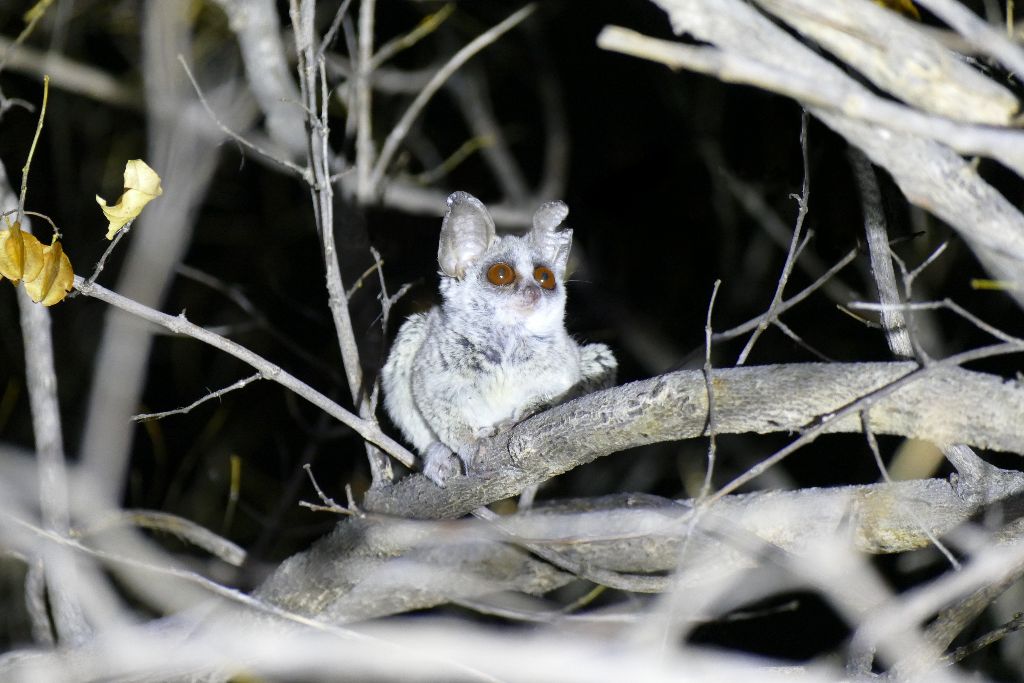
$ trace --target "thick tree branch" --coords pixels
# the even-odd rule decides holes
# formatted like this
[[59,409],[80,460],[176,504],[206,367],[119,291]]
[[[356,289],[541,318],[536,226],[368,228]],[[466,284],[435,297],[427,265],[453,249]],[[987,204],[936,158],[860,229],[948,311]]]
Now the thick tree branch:
[[[404,517],[456,517],[609,453],[642,444],[703,436],[706,423],[706,389],[701,371],[682,371],[592,394],[533,417],[492,440],[485,462],[501,463],[487,475],[453,478],[443,490],[418,474],[368,494],[363,506],[372,512]],[[797,538],[830,537],[844,524],[860,548],[874,552],[894,552],[927,545],[929,533],[939,535],[968,519],[982,505],[1013,496],[1024,484],[1015,478],[1004,479],[987,471],[971,474],[959,488],[937,479],[885,485],[722,497],[710,510],[712,530],[738,523],[742,533],[789,550]],[[424,607],[444,601],[438,593],[378,587],[377,570],[415,550],[418,559],[436,552],[436,547],[419,548],[420,539],[400,541],[386,530],[395,521],[374,516],[343,522],[310,550],[292,557],[258,591],[259,596],[298,612],[345,620],[380,615],[384,609]],[[905,363],[811,364],[714,370],[717,433],[796,431],[915,370],[917,364]],[[1024,412],[1024,386],[992,376],[955,368],[935,368],[871,405],[872,431],[1024,452],[1024,428],[1012,416]],[[575,524],[569,545],[554,543],[571,562],[612,571],[645,573],[672,570],[678,560],[680,529],[685,529],[689,504],[635,496],[611,505],[606,501],[572,503],[535,514],[550,515],[568,511],[605,511],[594,515],[564,515],[561,528]],[[722,566],[751,567],[749,552],[729,551],[719,536],[708,534],[707,558],[727,557]],[[502,520],[503,540],[515,541],[518,535],[534,544],[540,534],[530,521],[552,517],[526,517],[524,522]],[[857,414],[827,424],[826,432],[857,432],[862,428]],[[450,571],[450,549],[431,560],[434,572]],[[656,534],[646,525],[652,517],[627,517],[639,508],[665,523]],[[558,572],[530,587],[555,586],[563,575]],[[359,594],[352,594],[351,566],[359,566]],[[699,564],[688,581],[715,573]],[[505,555],[501,566],[524,561],[517,555]],[[633,529],[616,539],[615,529]],[[440,534],[423,534],[436,544]]]
[[[677,571],[675,581],[687,588],[724,580],[735,573],[803,554],[843,537],[858,550],[874,553],[894,553],[926,547],[930,536],[940,536],[978,516],[981,509],[993,520],[1020,519],[1024,475],[995,470],[975,487],[954,486],[937,479],[849,487],[763,492],[725,497],[706,509],[693,528],[691,501],[674,501],[642,494],[622,494],[605,498],[564,501],[523,514],[500,518],[494,526],[472,521],[437,523],[374,517],[345,520],[310,549],[287,560],[257,592],[257,597],[300,615],[341,623],[423,608],[487,593],[501,587],[539,594],[563,584],[570,576],[533,560],[508,542],[543,547],[570,563],[627,577]],[[990,492],[984,499],[970,495],[974,487]],[[686,562],[678,566],[684,543]],[[737,602],[762,596],[744,594]]]
[[[521,489],[608,454],[640,445],[704,436],[707,408],[704,380],[701,371],[680,371],[585,396],[536,416],[495,438],[482,462],[500,463],[486,475],[455,478],[442,490],[421,476],[407,477],[393,487],[370,495],[364,505],[368,510],[409,517],[458,517],[482,505],[517,494]],[[797,431],[917,369],[916,363],[802,364],[714,370],[717,433],[764,433]],[[1024,414],[1024,388],[1017,382],[957,368],[936,368],[873,404],[869,415],[876,434],[896,434],[946,443],[961,443],[1024,454],[1024,428],[1017,416]],[[861,432],[859,416],[854,413],[826,425],[824,432]]]
[[[33,434],[37,457],[38,500],[44,523],[49,531],[66,536],[69,530],[69,494],[62,426],[57,391],[57,379],[50,313],[48,309],[32,301],[23,286],[18,291],[19,318],[25,357],[25,372],[31,410]],[[82,642],[91,635],[79,600],[71,587],[77,582],[74,560],[67,552],[57,549],[43,555],[42,570],[52,609],[52,618],[59,638],[70,643]],[[18,203],[17,197],[10,186],[5,167],[0,163],[0,210]],[[23,216],[21,228],[31,234],[31,222]]]

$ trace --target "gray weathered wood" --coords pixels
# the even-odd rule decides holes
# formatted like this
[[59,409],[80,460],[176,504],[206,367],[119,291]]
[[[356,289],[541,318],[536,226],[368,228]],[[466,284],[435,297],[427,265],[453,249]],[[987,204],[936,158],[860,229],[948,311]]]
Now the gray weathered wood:
[[[421,608],[503,587],[541,593],[565,582],[567,575],[537,562],[507,543],[540,543],[559,550],[567,561],[612,571],[641,574],[674,569],[690,505],[641,495],[565,504],[499,523],[492,538],[469,535],[473,542],[464,546],[451,542],[451,522],[412,528],[398,518],[451,518],[509,496],[530,485],[610,453],[643,444],[701,436],[705,432],[707,403],[702,373],[682,371],[592,394],[531,418],[490,442],[491,456],[504,465],[485,476],[455,477],[444,490],[417,474],[369,494],[364,504],[368,517],[343,520],[331,534],[285,562],[257,591],[257,597],[299,613],[338,622]],[[940,480],[728,496],[709,509],[698,534],[691,541],[689,558],[696,558],[679,579],[694,582],[757,564],[748,551],[722,540],[734,533],[793,553],[815,538],[830,538],[843,529],[863,551],[894,552],[925,546],[928,533],[941,534],[966,520],[981,507],[1024,487],[1017,479],[982,473],[974,478],[996,481],[990,490],[978,484],[957,489]],[[805,364],[716,370],[713,377],[719,433],[794,432],[915,370],[915,363]],[[1024,386],[998,377],[954,368],[935,368],[874,403],[870,409],[872,431],[1024,453],[1024,426],[1014,416],[1024,415]],[[387,566],[399,562],[417,582],[458,571],[459,580],[400,586]],[[855,413],[829,423],[824,432],[857,432],[862,424]]]

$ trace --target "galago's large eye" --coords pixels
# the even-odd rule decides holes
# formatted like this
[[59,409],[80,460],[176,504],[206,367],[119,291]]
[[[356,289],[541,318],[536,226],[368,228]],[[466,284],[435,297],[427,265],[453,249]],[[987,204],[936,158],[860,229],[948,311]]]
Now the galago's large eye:
[[503,262],[492,264],[488,269],[486,275],[488,281],[492,284],[500,286],[510,285],[515,281],[516,277],[515,271],[511,265]]
[[536,281],[544,290],[551,290],[555,289],[556,281],[554,273],[548,268],[544,266],[539,266],[535,268],[533,275]]

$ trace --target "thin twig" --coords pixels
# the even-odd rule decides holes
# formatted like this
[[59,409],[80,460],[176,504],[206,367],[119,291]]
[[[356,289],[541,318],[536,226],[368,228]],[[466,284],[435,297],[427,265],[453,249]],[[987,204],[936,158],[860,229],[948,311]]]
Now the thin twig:
[[203,403],[215,398],[219,398],[228,393],[235,390],[240,389],[257,380],[263,379],[263,377],[259,372],[246,378],[241,379],[230,385],[218,390],[214,391],[186,406],[173,410],[155,413],[143,414],[138,414],[131,416],[131,420],[137,422],[142,422],[160,419],[173,415],[182,414],[186,414]]
[[714,394],[712,376],[711,348],[712,344],[712,326],[711,322],[714,305],[721,283],[721,279],[716,279],[713,288],[707,311],[705,330],[705,362],[703,368],[708,404],[707,432],[709,437],[706,474],[700,492],[699,499],[703,499],[710,493],[716,456],[716,436],[717,430]]
[[28,184],[28,177],[31,164],[34,154],[43,126],[48,102],[49,80],[49,76],[44,75],[43,80],[43,92],[41,110],[38,118],[37,125],[27,157],[25,164],[22,169],[21,187],[19,199],[17,221],[21,222],[24,216],[25,206]]
[[301,167],[287,159],[280,158],[237,133],[221,121],[206,99],[199,85],[195,79],[183,55],[179,54],[178,59],[195,91],[201,104],[210,117],[222,132],[242,146],[267,159],[293,172],[309,184],[314,183],[309,167]]
[[[300,501],[299,505],[314,511],[329,512],[346,515],[351,515],[358,514],[358,509],[354,507],[346,508],[337,504],[333,498],[327,496],[321,488],[312,472],[311,465],[307,463],[302,466],[307,475],[323,505],[314,504],[304,501]],[[352,503],[351,489],[347,488],[346,489],[350,504]]]
[[[800,249],[803,223],[808,211],[810,169],[809,165],[807,145],[807,136],[808,114],[804,109],[801,115],[801,129],[799,138],[804,169],[801,193],[797,198],[799,208],[788,252],[773,297],[766,314],[766,320],[770,320],[775,317],[775,312],[781,302],[784,289],[791,273]],[[743,365],[757,340],[767,327],[767,321],[759,324],[742,350],[736,362],[737,366]]]
[[380,299],[382,308],[380,317],[383,330],[386,332],[389,324],[389,317],[391,308],[413,287],[413,283],[404,283],[392,296],[388,297],[382,296],[385,291],[382,287],[382,295]]
[[787,325],[777,318],[771,322],[771,324],[802,348],[806,350],[820,360],[824,362],[832,362],[834,360],[808,343]]
[[[722,186],[748,217],[757,222],[772,242],[782,250],[788,249],[792,232],[791,223],[783,220],[774,206],[769,202],[764,193],[757,185],[742,179],[730,170],[719,146],[709,141],[704,141],[697,144],[697,149],[712,178]],[[828,270],[823,261],[813,253],[805,253],[797,260],[797,265],[809,278],[818,279]],[[843,302],[858,296],[851,288],[841,281],[835,282],[828,280],[823,283],[824,294],[834,301]]]
[[[711,321],[714,304],[721,283],[720,279],[715,281],[707,311],[705,330],[705,359],[703,374],[708,405],[707,418],[705,430],[709,437],[707,456],[707,468],[704,481],[686,525],[686,531],[677,556],[676,565],[681,568],[685,566],[692,539],[696,538],[696,531],[710,505],[705,503],[709,500],[716,454],[716,442],[717,426],[711,360],[711,348],[712,332]],[[661,601],[660,617],[651,628],[658,628],[659,642],[662,652],[666,652],[679,639],[681,627],[687,619],[683,613],[682,602],[684,592],[680,581],[675,579]]]
[[[383,366],[385,360],[386,348],[384,341],[387,337],[390,318],[390,312],[395,303],[411,289],[412,283],[403,284],[394,295],[389,296],[386,281],[383,270],[383,263],[380,253],[371,245],[370,250],[375,262],[375,268],[379,278],[380,294],[378,298],[381,306],[381,312],[379,316],[381,323],[381,342],[378,354],[379,366]],[[370,411],[375,414],[378,406],[380,391],[380,378],[379,373],[374,382],[369,399],[370,403]]]
[[968,644],[957,648],[943,657],[943,661],[950,664],[958,662],[988,646],[994,644],[1006,636],[1010,634],[1024,629],[1024,613],[1018,611],[1012,619],[1001,626],[987,633]]
[[901,302],[894,272],[880,190],[875,174],[867,157],[858,148],[850,147],[848,154],[860,195],[866,238],[871,264],[871,270],[880,302],[885,305],[881,312],[881,321],[890,350],[899,359],[908,359],[916,357],[905,317],[900,309],[890,309],[889,306],[898,306]]
[[457,52],[444,66],[439,69],[427,84],[419,93],[390,132],[373,169],[369,185],[375,190],[379,189],[392,158],[407,134],[412,124],[429,100],[452,74],[477,53],[495,41],[529,16],[536,8],[536,4],[532,3],[525,6],[479,36]]
[[948,240],[943,242],[919,265],[907,274],[906,279],[907,288],[913,285],[912,284],[920,274],[944,253],[949,244]]
[[478,135],[467,140],[454,152],[436,166],[411,176],[411,181],[424,186],[429,186],[439,181],[460,165],[478,150],[484,149],[495,143],[495,138],[490,135]]
[[54,2],[52,0],[42,2],[38,2],[29,12],[30,16],[26,15],[28,20],[26,25],[12,43],[8,45],[0,59],[0,72],[2,72],[6,66],[10,57],[15,51],[31,34],[34,30],[36,26],[45,14],[46,9]]
[[373,56],[370,63],[371,70],[376,70],[400,51],[407,49],[413,46],[425,37],[437,30],[452,13],[455,8],[455,2],[449,2],[433,13],[423,18],[413,30],[386,43]]
[[410,452],[385,434],[376,423],[361,419],[286,371],[243,346],[213,333],[188,321],[183,314],[176,316],[168,315],[115,293],[95,283],[89,285],[81,277],[75,276],[75,286],[85,296],[98,299],[138,317],[161,326],[175,333],[185,335],[219,349],[241,360],[260,372],[262,377],[279,383],[353,429],[365,439],[375,444],[411,469],[417,460]]
[[[106,261],[123,237],[128,234],[134,221],[134,219],[125,224],[116,234],[97,262],[92,273],[86,282],[90,285],[94,283],[105,268]],[[74,290],[67,295],[68,300],[74,298],[79,294],[78,290]]]
[[128,525],[168,533],[208,552],[212,555],[233,566],[241,566],[246,559],[246,551],[235,543],[186,518],[162,511],[125,509],[103,514],[101,518],[91,522],[86,528],[72,529],[71,538],[83,538],[104,532],[114,527]]
[[780,303],[775,312],[775,319],[770,318],[768,313],[762,314],[742,324],[728,330],[714,333],[712,338],[713,342],[726,341],[735,338],[752,330],[762,324],[775,323],[780,315],[801,302],[821,287],[856,258],[858,252],[856,248],[851,250],[841,259],[810,285],[792,297]]
[[365,270],[356,280],[346,293],[346,300],[350,301],[355,292],[361,288],[367,277],[376,271],[379,271],[384,262],[379,257],[379,253],[371,246],[370,251],[374,256],[374,263]]
[[[296,33],[297,67],[303,101],[307,114],[307,153],[314,182],[311,187],[311,196],[316,224],[323,252],[328,301],[350,394],[362,420],[375,425],[375,419],[364,378],[341,272],[340,257],[334,234],[334,196],[331,181],[331,151],[329,145],[328,90],[324,57],[317,58],[314,50],[313,17],[315,2],[292,0],[292,23]],[[390,461],[368,442],[366,449],[374,487],[392,481],[394,476]],[[360,30],[372,31],[374,0],[363,0],[360,9]],[[362,44],[364,38],[360,35],[362,51],[369,48]],[[372,40],[372,34],[364,40]]]
[[486,507],[481,507],[471,512],[474,516],[492,523],[493,527],[497,529],[510,539],[543,559],[564,570],[595,583],[622,590],[647,593],[663,592],[668,585],[669,579],[661,576],[630,574],[589,566],[585,563],[574,560],[556,550],[542,544],[525,540],[504,525],[501,518]]
[[[870,426],[869,410],[865,409],[860,412],[862,429],[881,476],[886,484],[894,484],[883,461],[877,441],[873,431]],[[927,527],[919,517],[910,511],[911,516],[928,539],[946,558],[954,570],[958,571],[963,567],[952,553],[935,535],[931,529]]]
[[580,598],[560,609],[530,610],[500,605],[480,599],[452,599],[453,604],[462,606],[484,615],[501,617],[508,620],[529,623],[551,624],[568,623],[619,625],[621,624],[635,624],[641,621],[645,615],[640,607],[631,612],[574,614],[573,611],[586,606],[608,590],[606,586],[598,585]]
[[[49,216],[35,211],[26,210],[22,213],[26,216],[31,216],[40,218],[46,221],[52,228],[55,234],[59,234],[59,230],[53,220]],[[1,213],[0,212],[0,217],[5,217],[18,213],[18,208]]]
[[346,17],[351,0],[343,0],[337,10],[330,26],[328,30],[325,34],[320,44],[317,54],[317,60],[321,59],[325,57],[326,50],[330,48],[334,41],[341,26],[343,21]]
[[[928,310],[947,309],[962,317],[973,324],[981,330],[1004,342],[1014,344],[1024,344],[1024,339],[1008,334],[984,321],[949,298],[940,301],[930,302],[917,302],[901,304],[897,307],[904,310]],[[851,309],[870,310],[880,311],[883,307],[888,308],[894,308],[889,304],[882,304],[871,302],[852,302],[848,305]]]
[[[389,296],[386,282],[383,271],[383,261],[378,250],[371,246],[370,251],[375,261],[375,269],[378,274],[380,290],[379,300],[381,305],[381,313],[379,317],[381,324],[382,336],[386,336],[388,329],[391,309],[412,287],[414,283],[405,283],[397,290],[395,294]],[[383,357],[384,347],[381,350],[381,359],[383,362]]]

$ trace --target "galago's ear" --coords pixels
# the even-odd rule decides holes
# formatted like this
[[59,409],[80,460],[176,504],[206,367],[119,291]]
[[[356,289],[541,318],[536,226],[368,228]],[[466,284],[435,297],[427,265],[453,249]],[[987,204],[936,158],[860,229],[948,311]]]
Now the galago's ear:
[[542,204],[535,213],[533,219],[533,228],[529,238],[544,258],[554,265],[559,274],[563,273],[567,264],[572,240],[572,230],[568,229],[558,230],[569,213],[569,209],[565,203],[560,201],[553,201]]
[[442,223],[438,252],[438,262],[442,272],[446,275],[461,279],[469,267],[482,257],[495,239],[495,226],[493,220],[483,203],[473,196],[463,191],[459,191],[450,195],[447,200],[448,208]]

